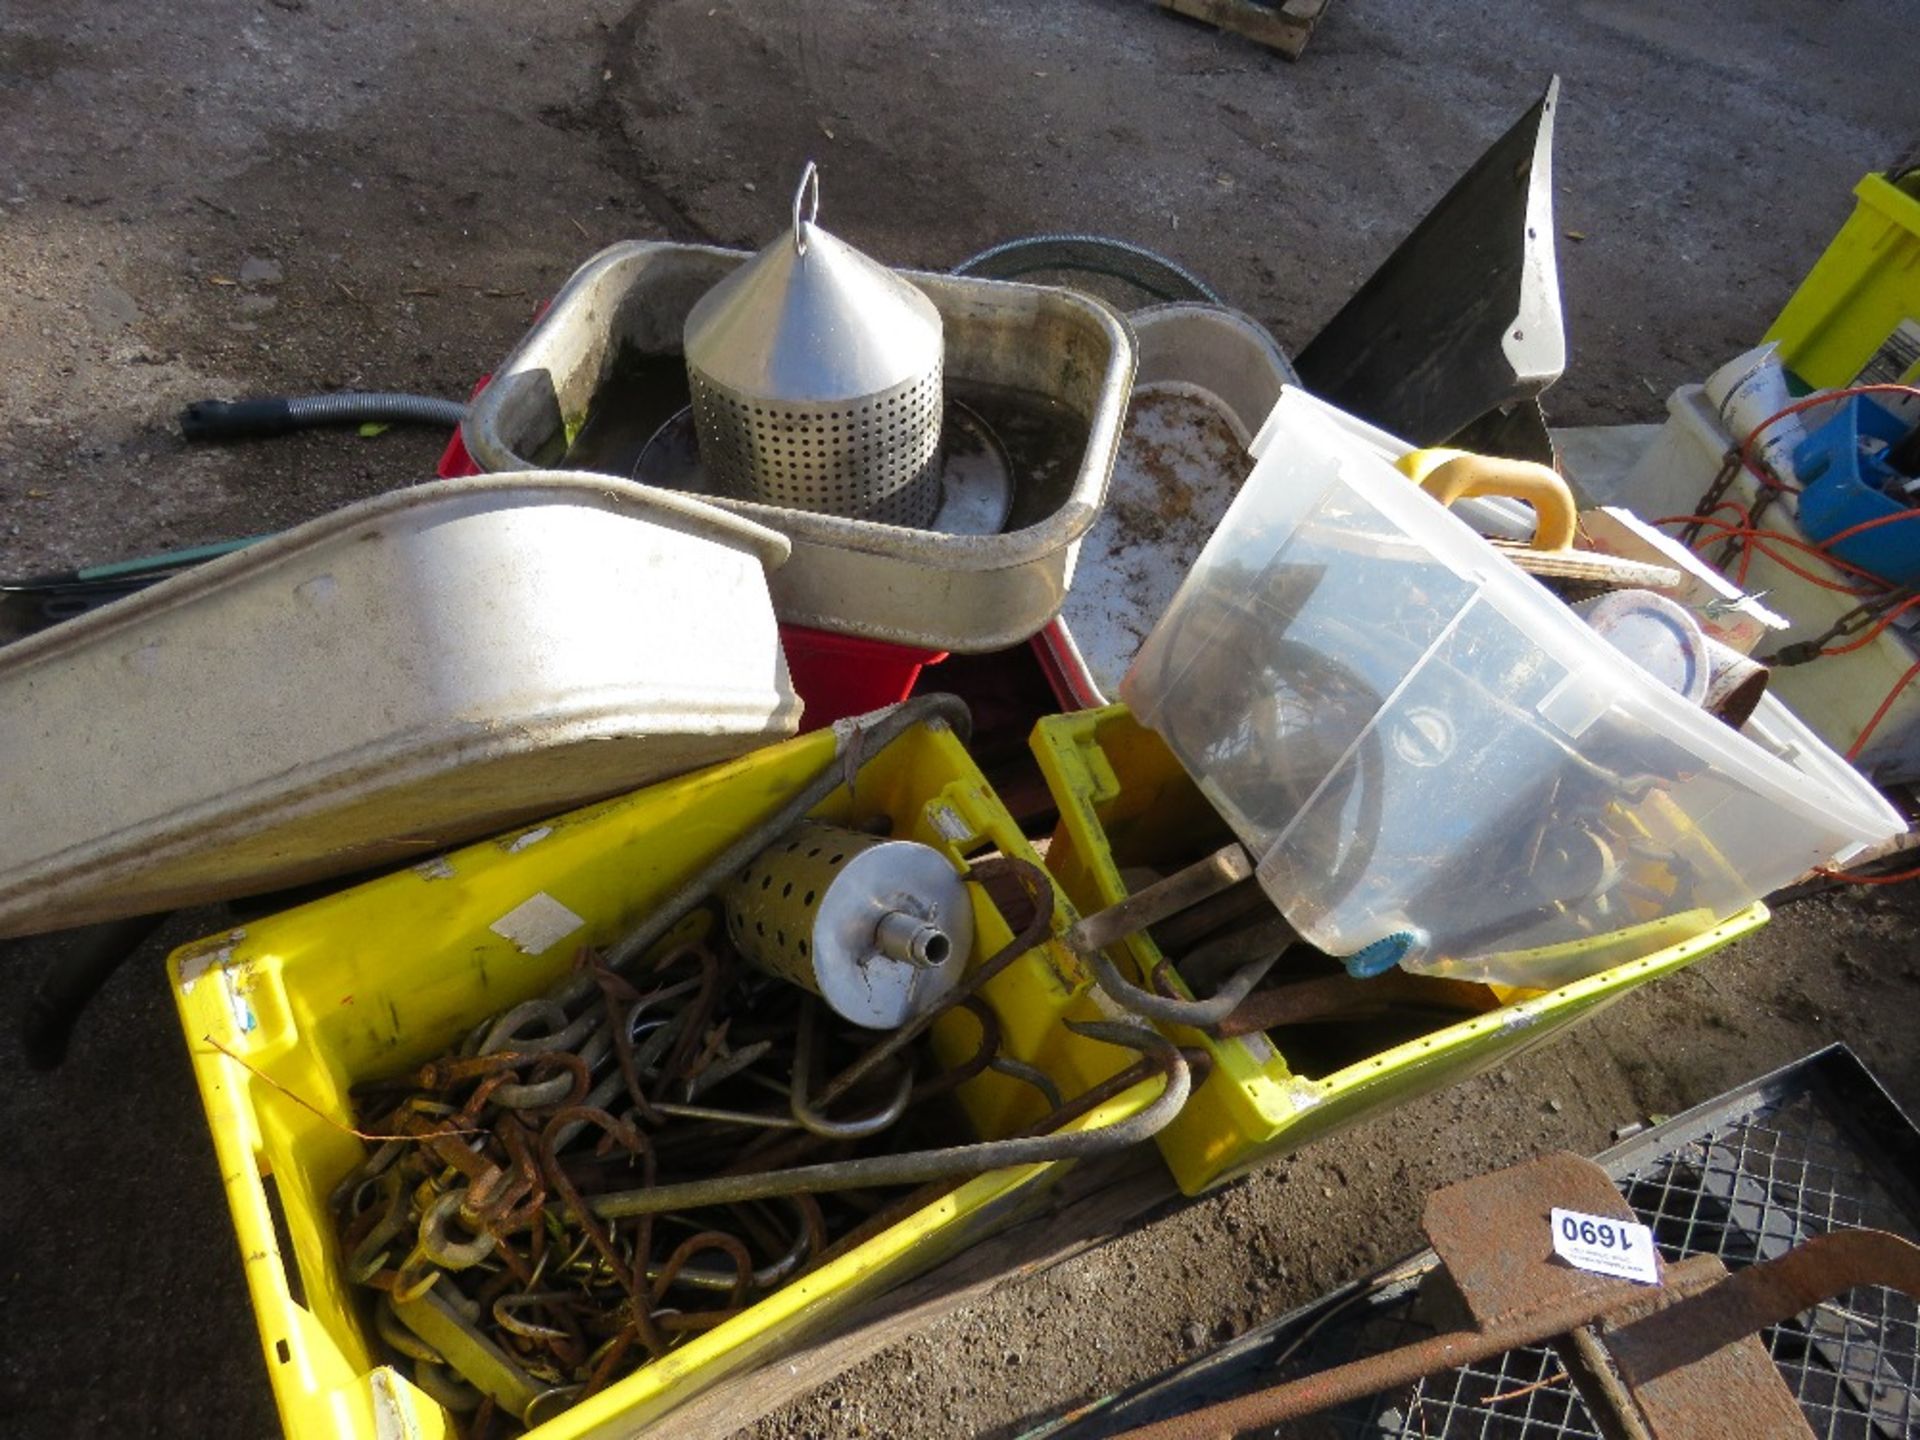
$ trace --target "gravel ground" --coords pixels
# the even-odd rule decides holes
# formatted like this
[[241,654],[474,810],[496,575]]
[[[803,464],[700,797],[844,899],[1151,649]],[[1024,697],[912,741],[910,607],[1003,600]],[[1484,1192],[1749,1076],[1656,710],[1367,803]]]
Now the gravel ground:
[[[1910,142],[1911,11],[1895,1],[1527,4],[1341,0],[1297,66],[1130,0],[911,6],[879,0],[577,0],[569,6],[372,4],[370,0],[204,0],[169,6],[9,0],[0,24],[0,569],[14,574],[273,528],[429,475],[441,437],[402,430],[189,450],[171,425],[179,406],[200,396],[352,386],[461,394],[522,332],[535,305],[594,249],[634,236],[758,244],[778,229],[801,160],[823,165],[823,220],[889,262],[943,267],[994,241],[1039,229],[1113,232],[1172,252],[1297,348],[1416,219],[1558,71],[1565,84],[1555,167],[1572,366],[1548,404],[1560,424],[1658,420],[1662,395],[1752,341],[1849,210],[1851,183]],[[1599,1148],[1617,1125],[1684,1106],[1834,1038],[1854,1045],[1907,1105],[1920,1104],[1911,1022],[1920,985],[1911,888],[1816,897],[1785,909],[1769,929],[1489,1075],[1403,1107],[1076,1260],[1007,1287],[760,1424],[761,1435],[1012,1436],[1049,1410],[1111,1390],[1406,1250],[1429,1187],[1548,1147]],[[236,1252],[158,959],[164,948],[222,923],[206,912],[175,921],[88,1013],[64,1071],[14,1077],[0,1103],[16,1151],[0,1171],[0,1408],[8,1434],[259,1436],[276,1428]],[[0,966],[0,1009],[19,1014],[46,950],[29,944]]]

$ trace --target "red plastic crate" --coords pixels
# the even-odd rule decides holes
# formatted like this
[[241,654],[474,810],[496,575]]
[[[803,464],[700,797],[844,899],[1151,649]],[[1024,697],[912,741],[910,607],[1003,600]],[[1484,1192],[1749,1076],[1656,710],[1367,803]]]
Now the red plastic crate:
[[804,702],[802,733],[904,700],[912,693],[924,667],[946,659],[948,652],[911,647],[782,623],[780,632],[792,684]]

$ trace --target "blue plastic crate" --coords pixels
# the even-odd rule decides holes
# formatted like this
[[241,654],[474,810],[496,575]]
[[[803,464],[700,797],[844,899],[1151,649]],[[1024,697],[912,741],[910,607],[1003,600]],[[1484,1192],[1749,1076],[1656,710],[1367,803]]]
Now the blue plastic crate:
[[1863,395],[1845,400],[1833,418],[1812,433],[1796,448],[1795,463],[1804,489],[1798,510],[1799,525],[1811,540],[1822,541],[1865,522],[1899,514],[1910,517],[1850,537],[1830,547],[1833,554],[1896,585],[1920,584],[1920,510],[1884,490],[1907,479],[1885,462],[1885,448],[1904,438],[1910,424]]

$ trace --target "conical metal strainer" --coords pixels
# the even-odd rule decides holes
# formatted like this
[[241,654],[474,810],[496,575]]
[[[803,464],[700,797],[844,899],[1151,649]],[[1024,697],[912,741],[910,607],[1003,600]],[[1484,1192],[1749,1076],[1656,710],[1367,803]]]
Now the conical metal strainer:
[[941,500],[940,441],[944,410],[942,321],[935,307],[917,287],[817,226],[818,172],[809,162],[795,194],[791,235],[779,238],[701,297],[684,324],[684,346],[701,460],[719,494],[794,509],[923,528],[933,519]]

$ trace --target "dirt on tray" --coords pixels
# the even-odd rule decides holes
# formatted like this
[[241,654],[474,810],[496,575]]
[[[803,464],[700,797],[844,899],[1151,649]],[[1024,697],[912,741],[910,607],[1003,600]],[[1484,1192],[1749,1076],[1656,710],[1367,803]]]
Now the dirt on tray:
[[[1298,349],[1557,71],[1564,79],[1554,179],[1571,366],[1546,403],[1557,424],[1660,420],[1664,396],[1754,341],[1851,208],[1850,186],[1912,142],[1912,10],[1894,1],[1717,3],[1338,0],[1298,65],[1137,0],[989,0],[937,7],[886,0],[581,0],[567,6],[248,0],[133,6],[102,0],[8,0],[0,24],[0,570],[15,575],[274,529],[431,474],[445,434],[404,428],[196,448],[179,438],[174,413],[197,398],[349,387],[466,395],[575,266],[604,245],[637,237],[758,245],[781,231],[803,160],[822,165],[822,222],[889,263],[943,268],[990,244],[1031,231],[1111,233],[1167,252]],[[1784,906],[1770,927],[1484,1076],[1398,1108],[1072,1261],[1012,1283],[761,1421],[756,1436],[1006,1436],[1228,1337],[1408,1250],[1429,1188],[1557,1145],[1592,1152],[1621,1125],[1672,1112],[1830,1041],[1850,1043],[1907,1106],[1919,1105],[1920,886],[1840,892]],[[29,1075],[12,1050],[0,1178],[0,1408],[8,1435],[258,1437],[278,1427],[244,1273],[160,962],[165,948],[229,923],[222,910],[179,917],[111,983],[83,1020],[62,1071]],[[0,963],[0,1006],[19,1023],[51,948],[33,941]]]

